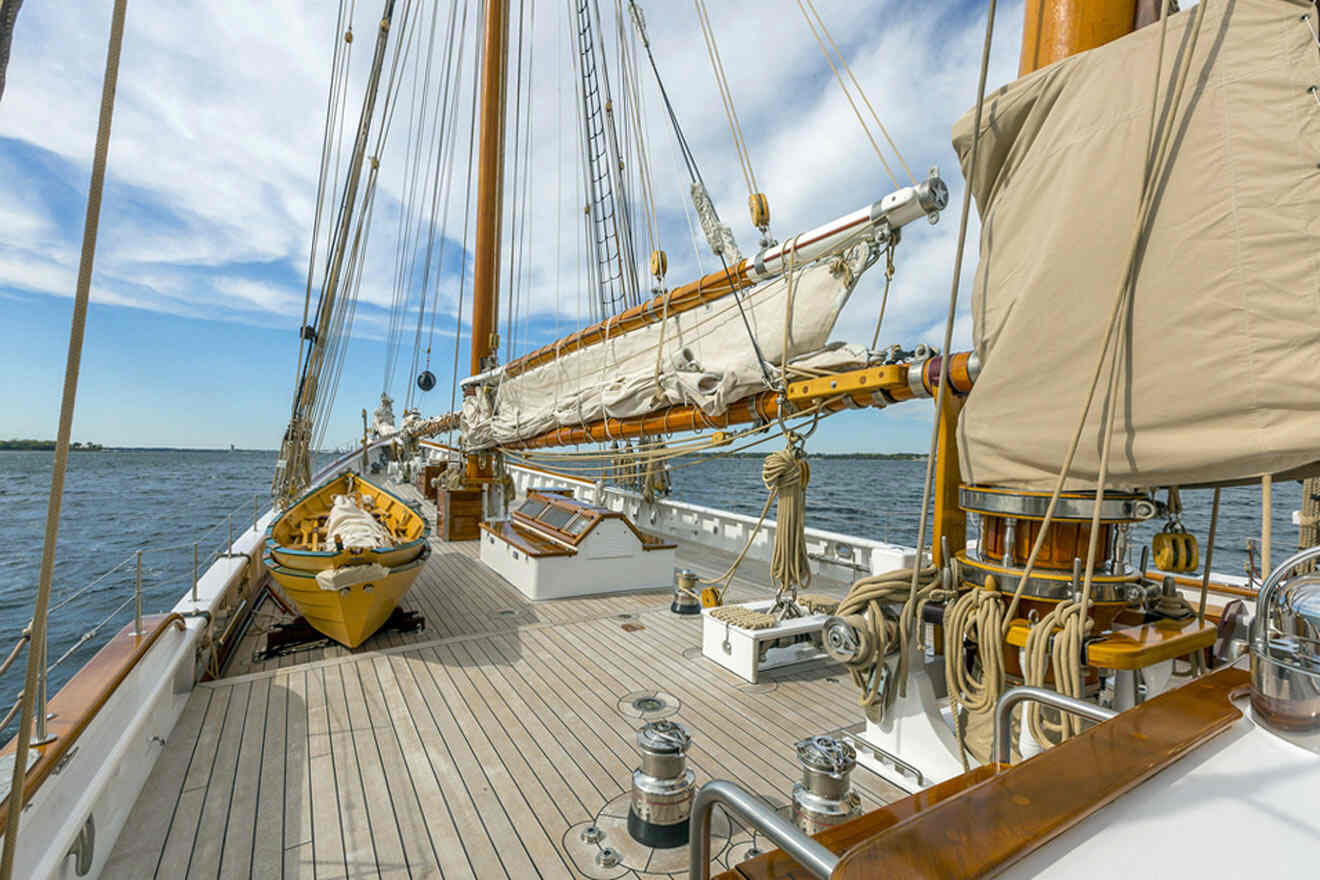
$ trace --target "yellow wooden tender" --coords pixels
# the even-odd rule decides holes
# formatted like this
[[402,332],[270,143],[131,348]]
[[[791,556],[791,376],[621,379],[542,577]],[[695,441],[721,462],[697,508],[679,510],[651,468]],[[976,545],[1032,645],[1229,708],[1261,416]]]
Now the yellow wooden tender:
[[[278,517],[267,532],[266,559],[272,576],[311,626],[349,648],[357,647],[384,624],[417,577],[430,550],[425,519],[404,501],[379,486],[350,471],[304,495]],[[327,525],[336,496],[344,496],[381,526],[380,546],[369,547],[349,546],[327,534]]]

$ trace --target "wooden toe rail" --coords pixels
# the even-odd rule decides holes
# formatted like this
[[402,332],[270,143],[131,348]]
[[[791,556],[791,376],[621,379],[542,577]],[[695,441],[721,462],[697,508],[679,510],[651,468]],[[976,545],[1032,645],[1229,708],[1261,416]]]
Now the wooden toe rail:
[[[869,880],[873,878],[972,878],[992,875],[1035,850],[1241,719],[1241,714],[1229,700],[1248,686],[1247,671],[1229,667],[1155,698],[1013,767],[983,766],[816,836],[824,846],[843,855],[833,877],[837,880]],[[782,852],[776,851],[743,863],[717,880],[807,880],[811,876]]]
[[[97,714],[156,642],[171,627],[186,629],[186,620],[178,613],[143,616],[144,635],[135,635],[132,624],[127,625],[79,670],[48,703],[47,709],[52,716],[47,725],[48,732],[56,739],[31,753],[22,797],[25,805],[62,761]],[[13,738],[0,753],[5,754],[16,752],[18,738]],[[0,835],[8,824],[5,816],[0,812]]]

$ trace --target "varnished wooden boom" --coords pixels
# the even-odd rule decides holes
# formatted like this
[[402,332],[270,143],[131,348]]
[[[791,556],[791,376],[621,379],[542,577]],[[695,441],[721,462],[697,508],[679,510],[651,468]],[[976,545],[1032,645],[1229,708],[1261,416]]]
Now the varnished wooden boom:
[[[922,363],[921,394],[914,390],[909,379],[910,364],[899,364],[871,367],[813,379],[791,382],[782,397],[777,391],[765,391],[732,404],[721,416],[709,416],[698,407],[689,405],[673,406],[642,416],[620,419],[607,419],[573,427],[562,427],[519,441],[502,444],[507,449],[524,449],[609,441],[776,420],[782,412],[785,417],[808,410],[818,404],[824,412],[836,412],[846,408],[879,407],[920,396],[931,396],[939,376],[939,358],[932,358]],[[975,376],[969,368],[971,352],[954,354],[950,366],[951,389],[960,395],[970,391]]]

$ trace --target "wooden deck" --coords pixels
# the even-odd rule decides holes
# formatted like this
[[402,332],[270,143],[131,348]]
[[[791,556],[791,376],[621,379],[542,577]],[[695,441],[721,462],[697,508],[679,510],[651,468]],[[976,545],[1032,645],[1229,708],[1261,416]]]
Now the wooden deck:
[[[799,775],[792,742],[860,721],[854,689],[839,667],[821,662],[770,673],[753,687],[700,656],[700,620],[669,613],[669,590],[533,603],[476,560],[476,544],[437,544],[408,602],[428,619],[425,631],[373,639],[355,651],[325,647],[262,663],[251,658],[264,632],[259,618],[221,679],[198,686],[116,844],[105,877],[475,877],[586,877],[602,880],[686,875],[686,848],[652,851],[632,842],[624,829],[632,770],[638,765],[634,731],[646,720],[632,705],[633,698],[659,693],[667,707],[655,716],[680,720],[694,737],[688,763],[701,781],[730,778],[784,806]],[[740,861],[752,841],[743,829],[726,824],[713,846],[726,866]],[[853,780],[868,809],[902,794],[860,767]],[[724,570],[725,557],[690,545],[679,545],[680,562],[707,575]],[[592,862],[598,846],[581,841],[581,830],[594,821],[623,862],[607,869]],[[736,580],[730,598],[765,597],[771,590],[748,580]],[[748,577],[765,577],[762,565],[748,563]]]

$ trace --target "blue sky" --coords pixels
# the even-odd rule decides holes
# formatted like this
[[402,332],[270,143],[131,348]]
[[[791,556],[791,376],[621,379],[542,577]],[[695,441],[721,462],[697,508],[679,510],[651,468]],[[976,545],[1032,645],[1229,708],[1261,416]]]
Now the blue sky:
[[[329,3],[279,2],[246,10],[187,3],[130,5],[75,426],[75,438],[119,445],[274,448],[287,421],[296,357],[334,21]],[[6,91],[0,102],[0,294],[11,329],[3,355],[8,382],[0,399],[0,438],[54,436],[109,13],[106,3],[26,4],[18,19]],[[954,198],[938,227],[912,228],[902,247],[882,343],[940,342],[962,189],[948,138],[951,125],[973,102],[984,5],[817,2],[819,9],[916,174],[938,163]],[[780,239],[868,204],[892,189],[791,0],[710,4],[724,60],[761,187],[769,194]],[[577,283],[581,206],[562,4],[540,4],[527,36],[532,102],[528,231],[518,348],[535,347],[583,323],[582,289]],[[381,185],[361,302],[327,442],[349,441],[382,390],[404,176],[410,89],[404,89],[397,123],[382,159]],[[745,192],[695,23],[687,9],[642,3],[663,75],[717,204],[747,252],[755,245],[742,208]],[[928,442],[929,405],[913,404],[878,413],[841,415],[822,426],[812,443],[818,451],[923,450]],[[695,257],[685,222],[682,181],[671,134],[656,111],[649,129],[662,242],[670,254],[671,284],[712,268],[710,255]],[[440,384],[419,402],[428,416],[448,410],[462,222],[462,185],[451,200],[430,365]],[[864,278],[833,334],[840,340],[869,342],[883,279],[877,269]],[[1013,77],[1021,31],[1021,5],[1013,2],[1000,9],[992,86]],[[358,47],[351,71],[353,116],[366,67],[375,3],[358,3]],[[391,392],[401,399],[410,373],[416,292]],[[963,308],[954,345],[966,348],[971,334]],[[976,226],[963,277],[973,274]]]

